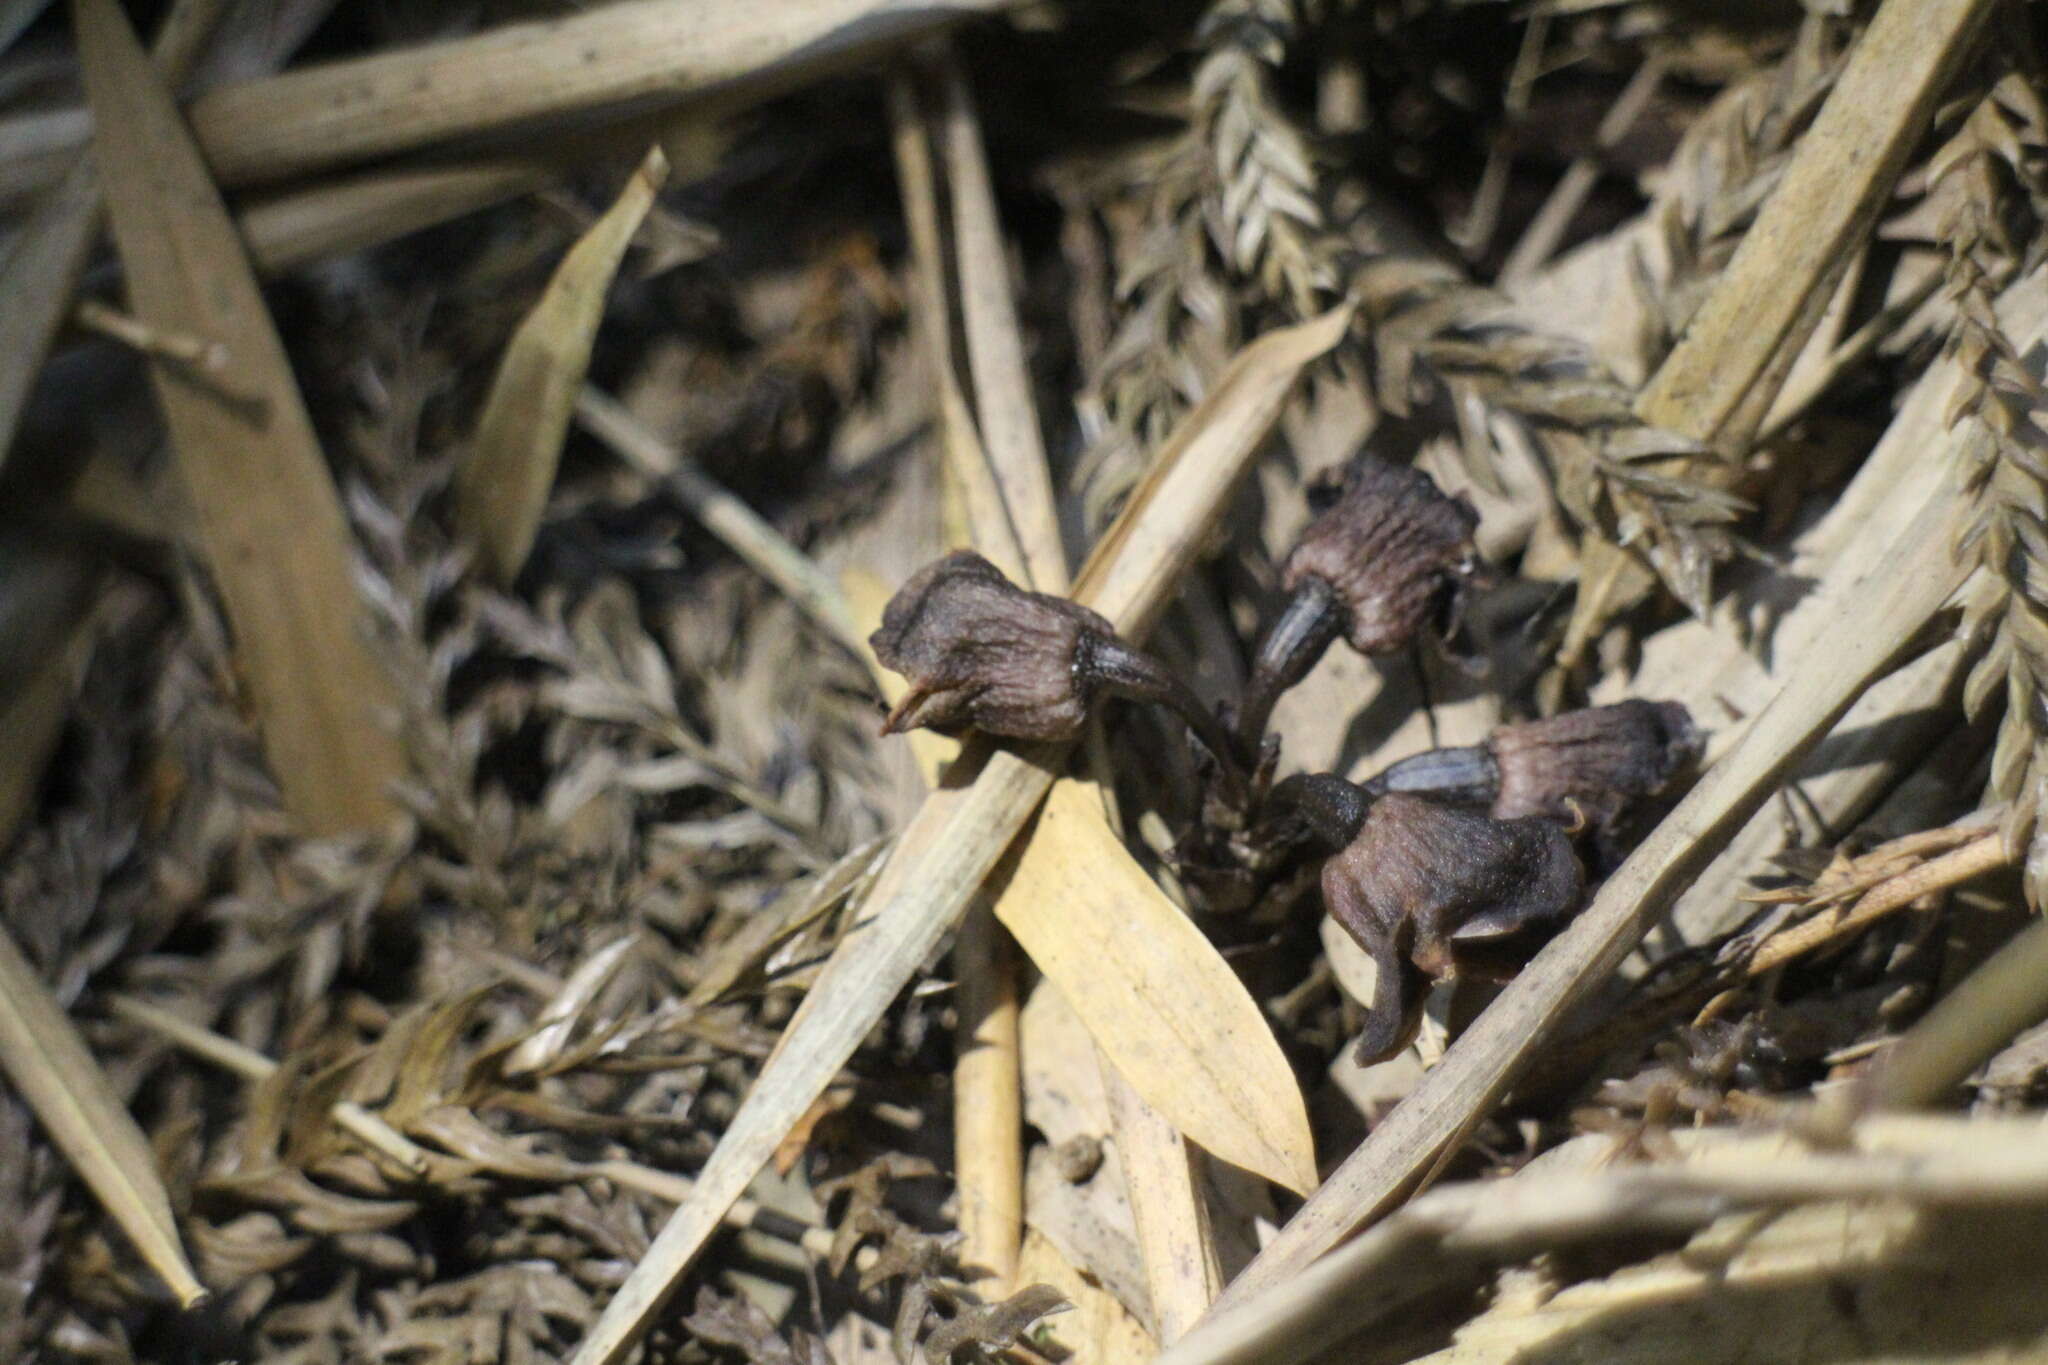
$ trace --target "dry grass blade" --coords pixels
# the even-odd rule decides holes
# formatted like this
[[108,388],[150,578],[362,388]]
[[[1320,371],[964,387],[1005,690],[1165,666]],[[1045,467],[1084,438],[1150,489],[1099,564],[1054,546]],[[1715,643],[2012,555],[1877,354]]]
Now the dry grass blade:
[[280,194],[249,204],[238,216],[240,230],[259,272],[273,277],[302,265],[360,250],[541,189],[559,180],[562,168],[552,160],[533,158],[494,158],[467,163],[382,170]]
[[56,1146],[183,1306],[191,1307],[208,1296],[186,1259],[154,1155],[146,1138],[109,1088],[104,1073],[72,1023],[4,928],[0,928],[0,1062]]
[[983,444],[1021,547],[1030,584],[1041,592],[1064,593],[1068,579],[1046,455],[1010,287],[1008,260],[999,223],[978,117],[957,63],[948,58],[941,69],[942,111],[939,123],[953,205],[963,323]]
[[667,176],[667,159],[659,147],[650,149],[611,207],[573,245],[508,343],[478,423],[472,446],[456,475],[456,526],[480,546],[484,566],[500,583],[511,583],[523,565],[539,527],[585,375],[608,292],[628,248]]
[[1082,1019],[1098,1046],[1151,1107],[1209,1152],[1304,1195],[1315,1185],[1316,1171],[1308,1117],[1293,1074],[1258,1006],[1210,941],[1159,889],[1102,821],[1101,796],[1088,782],[1057,782],[995,899],[996,914]]
[[365,648],[360,605],[350,573],[351,538],[307,412],[240,242],[186,128],[121,13],[109,0],[79,0],[75,8],[81,65],[96,120],[95,147],[134,314],[146,324],[195,334],[226,348],[227,365],[203,376],[158,360],[149,367],[185,483],[195,506],[210,568],[223,596],[269,763],[295,819],[313,833],[358,830],[381,823],[390,812],[388,789],[401,770],[401,752],[384,724],[395,707],[394,691]]
[[271,180],[461,138],[611,109],[644,111],[652,103],[676,103],[747,79],[787,82],[858,61],[878,49],[912,41],[973,14],[995,12],[1018,0],[952,0],[944,5],[904,0],[784,0],[771,6],[745,0],[676,5],[670,0],[627,0],[554,21],[505,25],[465,38],[313,66],[278,77],[211,91],[193,104],[191,121],[210,162],[225,184]]
[[1851,61],[1721,280],[1636,405],[1642,420],[1730,449],[1745,447],[1764,421],[1808,335],[1818,323],[1843,269],[1868,235],[1916,140],[1925,133],[1934,108],[1993,6],[1990,0],[1887,0],[1860,41]]
[[[720,1220],[960,915],[1051,785],[1061,754],[1038,747],[1010,752],[971,745],[957,768],[972,774],[971,785],[934,792],[908,827],[869,900],[871,908],[830,959],[702,1172],[693,1195],[676,1213],[611,1302],[574,1359],[585,1365],[622,1360],[645,1332]],[[1160,610],[1274,421],[1302,370],[1336,343],[1350,323],[1347,309],[1269,336],[1250,346],[1158,457],[1158,464],[1082,573],[1081,597],[1129,635],[1140,636]]]
[[1222,1278],[1207,1202],[1194,1166],[1202,1159],[1172,1123],[1146,1103],[1112,1059],[1098,1050],[1099,1070],[1109,1109],[1143,1267],[1152,1325],[1159,1341],[1167,1345],[1181,1337],[1205,1314],[1220,1290]]
[[1022,550],[956,373],[936,181],[927,126],[909,76],[899,73],[890,79],[888,96],[892,120],[892,147],[904,220],[912,246],[915,292],[914,325],[920,350],[935,384],[948,496],[948,539],[959,521],[977,549],[1017,582],[1029,577]]
[[[1613,1150],[1607,1139],[1593,1138],[1542,1159],[1519,1177],[1444,1187],[1424,1197],[1275,1291],[1211,1321],[1159,1357],[1158,1365],[1282,1365],[1303,1360],[1480,1268],[1578,1244],[1709,1225],[1732,1209],[1792,1206],[1824,1200],[1893,1199],[1936,1208],[2038,1204],[2048,1197],[2048,1163],[2041,1157],[2039,1120],[1981,1122],[1948,1118],[1906,1121],[1877,1119],[1857,1125],[1852,1152],[1816,1155],[1787,1134],[1755,1136],[1727,1129],[1673,1133],[1682,1160],[1650,1167],[1600,1164]],[[1724,1287],[1725,1263],[1711,1256],[1700,1261],[1690,1292],[1711,1296]],[[1843,1230],[1841,1211],[1831,1211],[1825,1240],[1839,1252],[1870,1252],[1872,1244]],[[1674,1314],[1672,1277],[1655,1280],[1658,1317]],[[1924,1267],[1931,1246],[1907,1252],[1909,1266]],[[1603,1338],[1602,1360],[1628,1335]],[[1516,1358],[1477,1347],[1470,1359]]]
[[1388,1116],[1226,1292],[1218,1307],[1239,1304],[1286,1280],[1427,1179],[1435,1167],[1486,1112],[1576,1001],[1625,957],[1649,922],[1765,801],[1795,764],[1939,608],[1962,576],[1947,548],[1961,499],[1954,489],[1934,500],[1841,605],[1831,625],[1814,640],[1793,680],[1753,722],[1739,741],[1604,885],[1587,909],[1516,978],[1410,1096]]
[[[97,170],[91,158],[80,159],[42,197],[0,268],[0,297],[10,301],[0,312],[0,467],[12,443],[33,382],[60,328],[99,230],[102,201]],[[165,20],[155,46],[155,61],[171,82],[179,80],[195,59],[203,40],[226,8],[226,0],[180,0]],[[6,39],[6,16],[0,16],[0,39]],[[32,17],[40,4],[20,7]]]

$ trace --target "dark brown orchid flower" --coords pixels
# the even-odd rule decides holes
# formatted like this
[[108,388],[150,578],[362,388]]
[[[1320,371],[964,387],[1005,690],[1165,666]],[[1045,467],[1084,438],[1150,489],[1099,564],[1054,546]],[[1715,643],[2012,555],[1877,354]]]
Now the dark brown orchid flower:
[[1340,634],[1361,653],[1372,657],[1405,649],[1429,630],[1447,637],[1455,628],[1462,591],[1481,566],[1473,536],[1479,516],[1466,500],[1446,496],[1424,471],[1363,456],[1350,465],[1340,494],[1305,529],[1282,568],[1282,585],[1290,595],[1287,606],[1262,639],[1239,718],[1238,737],[1247,754],[1257,751],[1277,697],[1307,674]]
[[1410,791],[1441,801],[1485,807],[1497,820],[1536,815],[1607,830],[1629,806],[1664,793],[1700,759],[1704,740],[1682,703],[1631,700],[1562,714],[1548,719],[1498,727],[1482,745],[1427,751],[1393,765],[1366,784],[1372,793]]
[[1091,700],[1079,674],[1085,639],[1114,639],[1114,627],[1096,612],[1066,599],[1019,589],[982,555],[960,550],[931,563],[910,578],[886,605],[882,625],[868,641],[882,664],[910,680],[910,689],[889,713],[881,730],[886,734],[922,727],[952,733],[974,728],[994,735],[1033,740],[1068,740],[1080,732]]
[[1179,713],[1227,771],[1236,773],[1222,724],[1172,672],[1154,658],[1123,643],[1105,617],[1071,600],[1018,588],[980,554],[958,550],[919,570],[892,598],[870,643],[881,663],[909,679],[911,688],[883,721],[882,734],[923,727],[949,733],[973,729],[995,736],[1037,741],[1066,741],[1078,736],[1096,698],[1108,694],[1165,704]]
[[1375,995],[1356,1054],[1362,1064],[1390,1057],[1413,1038],[1428,982],[1458,976],[1511,976],[1537,944],[1577,909],[1584,891],[1584,873],[1561,826],[1542,818],[1497,819],[1406,793],[1379,795],[1329,775],[1291,777],[1273,789],[1272,805],[1299,818],[1324,843],[1343,843],[1322,867],[1321,884],[1326,909],[1370,955],[1376,966]]

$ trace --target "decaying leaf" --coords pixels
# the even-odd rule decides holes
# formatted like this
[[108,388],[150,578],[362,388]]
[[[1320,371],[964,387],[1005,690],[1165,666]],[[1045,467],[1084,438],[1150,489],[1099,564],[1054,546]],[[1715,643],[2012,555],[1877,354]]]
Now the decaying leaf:
[[510,583],[526,559],[551,490],[563,442],[569,430],[610,285],[669,172],[665,153],[657,146],[650,149],[613,204],[569,250],[542,295],[509,341],[456,482],[458,525],[481,545],[485,567],[501,581]]
[[95,150],[134,313],[147,324],[200,336],[224,349],[225,363],[205,375],[158,358],[150,370],[213,573],[234,630],[236,655],[272,769],[296,817],[315,834],[374,828],[390,816],[389,788],[402,762],[389,730],[394,690],[365,647],[363,611],[350,574],[351,539],[313,427],[241,243],[186,127],[117,7],[103,0],[85,0],[75,8],[83,71],[96,116]]
[[1260,1012],[1227,964],[1181,910],[1167,899],[1102,823],[1099,794],[1088,783],[1056,783],[994,900],[996,914],[1079,1014],[1100,1048],[1152,1107],[1209,1152],[1306,1195],[1317,1181],[1309,1122],[1291,1071]]

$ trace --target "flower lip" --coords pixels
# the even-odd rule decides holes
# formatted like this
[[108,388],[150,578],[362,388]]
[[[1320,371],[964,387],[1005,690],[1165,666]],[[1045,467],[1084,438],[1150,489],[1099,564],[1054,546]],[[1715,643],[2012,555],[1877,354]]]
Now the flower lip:
[[1444,636],[1454,630],[1463,588],[1482,568],[1474,536],[1480,518],[1465,498],[1446,496],[1423,470],[1362,456],[1349,467],[1341,493],[1306,528],[1283,567],[1283,585],[1292,594],[1314,579],[1327,585],[1344,615],[1343,633],[1355,648],[1367,656],[1394,652],[1409,646],[1426,628]]
[[1495,974],[1524,960],[1525,930],[1549,931],[1577,910],[1583,896],[1584,872],[1562,827],[1541,817],[1503,820],[1403,792],[1389,792],[1374,799],[1354,839],[1324,864],[1321,881],[1326,909],[1372,958],[1376,968],[1375,997],[1360,1046],[1361,1060],[1375,1060],[1396,1050],[1412,1036],[1427,980],[1472,973]]

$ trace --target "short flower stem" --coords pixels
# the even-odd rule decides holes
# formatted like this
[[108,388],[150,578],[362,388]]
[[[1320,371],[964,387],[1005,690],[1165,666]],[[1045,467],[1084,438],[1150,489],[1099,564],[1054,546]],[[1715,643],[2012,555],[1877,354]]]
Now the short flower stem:
[[1237,752],[1242,760],[1255,764],[1277,698],[1307,675],[1342,629],[1342,614],[1331,589],[1321,578],[1308,577],[1261,640],[1237,719]]
[[1111,694],[1163,705],[1180,715],[1203,746],[1210,751],[1226,786],[1227,799],[1241,805],[1248,791],[1248,779],[1228,732],[1215,714],[1182,680],[1158,660],[1115,639],[1090,634],[1084,637],[1075,667],[1084,685],[1099,687]]
[[1486,745],[1428,749],[1391,765],[1366,781],[1365,790],[1375,796],[1390,792],[1414,792],[1445,803],[1491,807],[1500,788],[1499,767]]
[[1373,798],[1367,789],[1333,774],[1296,773],[1275,785],[1268,798],[1268,808],[1274,817],[1299,819],[1320,843],[1334,849],[1343,848],[1355,839],[1366,818]]

